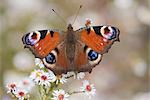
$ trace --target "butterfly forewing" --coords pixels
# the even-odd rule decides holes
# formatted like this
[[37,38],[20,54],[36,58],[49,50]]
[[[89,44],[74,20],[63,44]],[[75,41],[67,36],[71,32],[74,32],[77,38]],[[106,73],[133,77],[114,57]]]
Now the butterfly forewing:
[[25,46],[26,47],[30,49],[33,53],[36,56],[34,57],[43,58],[49,54],[51,50],[52,51],[60,42],[60,31],[50,30],[41,30],[39,31],[31,32],[24,35],[22,39]]
[[107,52],[108,52],[108,51],[113,43],[116,41],[119,41],[119,29],[111,26],[94,26],[90,27],[84,28],[80,30],[79,31],[80,37],[80,41],[84,42],[87,46],[91,48],[95,51],[101,54],[103,54]]

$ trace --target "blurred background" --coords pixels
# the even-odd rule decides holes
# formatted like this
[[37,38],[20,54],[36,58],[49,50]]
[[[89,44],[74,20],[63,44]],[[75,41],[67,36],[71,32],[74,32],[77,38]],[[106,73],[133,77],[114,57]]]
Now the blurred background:
[[[97,90],[96,95],[92,100],[150,100],[150,85],[149,81],[150,77],[150,68],[149,70],[150,56],[149,52],[150,50],[150,0],[0,0],[0,72],[0,95],[3,100],[12,100],[6,93],[5,85],[9,82],[16,81],[28,76],[33,69],[34,65],[34,57],[29,50],[23,48],[22,40],[21,39],[24,34],[31,31],[43,29],[55,29],[66,30],[67,24],[63,22],[59,17],[54,14],[51,9],[55,9],[68,23],[72,23],[78,9],[80,5],[84,5],[80,12],[73,26],[75,30],[80,28],[84,26],[86,18],[90,18],[94,21],[92,25],[103,25],[107,24],[115,26],[119,28],[121,32],[120,38],[121,42],[118,42],[114,44],[108,53],[104,55],[103,59],[99,65],[93,69],[92,74],[87,74],[87,78],[94,84]],[[69,82],[67,89],[74,89],[78,88],[82,82],[75,80]],[[70,96],[70,100],[78,100],[82,99],[85,100],[88,98],[81,94]],[[30,97],[34,100],[35,93]]]

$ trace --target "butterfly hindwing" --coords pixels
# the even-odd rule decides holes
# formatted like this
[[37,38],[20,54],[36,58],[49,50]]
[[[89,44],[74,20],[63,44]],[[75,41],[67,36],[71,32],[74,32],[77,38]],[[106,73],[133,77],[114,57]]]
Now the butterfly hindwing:
[[53,50],[48,54],[49,55],[42,59],[42,60],[46,68],[50,69],[51,70],[56,74],[66,73],[69,69],[69,65],[68,60],[66,56],[65,48],[65,44],[63,41],[62,43],[56,46],[54,50]]
[[[79,72],[91,72],[94,66],[95,67],[98,63],[99,65],[100,60],[101,62],[102,56],[102,55],[97,53],[90,48],[85,45],[84,43],[80,43],[78,42],[80,45],[79,44],[77,48],[81,48],[77,50],[76,53],[75,63],[76,67],[76,71]],[[95,53],[95,57],[91,58],[91,52],[94,53]]]
[[76,61],[77,67],[79,71],[87,72],[91,72],[93,68],[94,67],[99,64],[102,59],[102,54],[100,54],[95,51],[90,47],[88,47],[85,43],[81,43],[84,44],[81,48],[83,49],[78,52],[80,53],[77,53],[77,56]]

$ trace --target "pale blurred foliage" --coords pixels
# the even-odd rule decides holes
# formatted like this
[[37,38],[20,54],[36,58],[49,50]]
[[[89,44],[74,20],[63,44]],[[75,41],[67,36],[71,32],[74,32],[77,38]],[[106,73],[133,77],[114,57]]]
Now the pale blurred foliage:
[[[67,24],[62,21],[59,17],[51,11],[52,8],[56,10],[68,23],[72,23],[80,4],[84,5],[83,6],[74,25],[74,30],[84,26],[86,17],[93,19],[93,25],[102,25],[106,24],[113,25],[119,28],[121,32],[120,38],[121,42],[119,43],[115,43],[107,55],[106,53],[102,61],[98,66],[93,69],[92,73],[86,77],[93,83],[97,89],[97,95],[91,100],[146,100],[150,99],[150,89],[149,85],[150,73],[149,65],[150,59],[150,53],[148,53],[150,50],[150,0],[1,0],[0,3],[0,53],[1,60],[0,61],[1,78],[0,76],[0,94],[7,100],[10,98],[6,96],[6,91],[4,91],[6,82],[14,80],[15,81],[19,80],[21,76],[26,76],[30,73],[34,66],[34,57],[29,50],[24,50],[21,39],[24,33],[32,31],[42,29],[50,29],[48,28],[66,30]],[[63,87],[70,90],[77,89],[78,85],[82,85],[77,81],[69,81],[67,86]],[[86,96],[81,95],[74,95],[69,99],[74,100],[83,98],[85,100],[87,99]],[[30,97],[34,100],[34,95]]]

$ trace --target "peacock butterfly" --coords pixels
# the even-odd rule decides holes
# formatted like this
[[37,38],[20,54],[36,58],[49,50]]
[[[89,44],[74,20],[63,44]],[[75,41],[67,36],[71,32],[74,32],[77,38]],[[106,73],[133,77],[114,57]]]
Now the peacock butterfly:
[[85,27],[79,29],[75,31],[74,32],[73,28],[71,24],[68,25],[67,30],[66,32],[52,29],[35,31],[25,34],[22,38],[23,43],[25,47],[29,48],[35,56],[36,58],[40,58],[44,64],[46,68],[52,70],[55,74],[59,74],[66,73],[70,71],[81,72],[91,72],[93,68],[94,67],[99,64],[102,58],[103,54],[107,53],[110,48],[115,41],[119,41],[119,36],[120,32],[118,28],[109,25],[95,26],[89,26],[90,22],[89,19],[86,23]]

